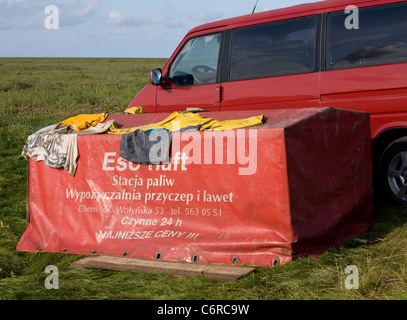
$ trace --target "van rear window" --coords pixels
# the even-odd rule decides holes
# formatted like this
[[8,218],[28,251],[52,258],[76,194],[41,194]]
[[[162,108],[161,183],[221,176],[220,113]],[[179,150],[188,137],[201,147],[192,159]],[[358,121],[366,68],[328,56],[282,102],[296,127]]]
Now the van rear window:
[[352,14],[357,14],[357,20],[352,27],[346,26],[345,22],[350,13],[340,12],[333,13],[328,15],[327,34],[326,69],[333,70],[358,67],[407,62],[407,4],[388,5],[368,8],[363,8]]
[[232,36],[230,75],[230,81],[296,74],[314,72],[316,68],[316,51],[317,19],[316,15],[310,17],[300,18],[235,29]]

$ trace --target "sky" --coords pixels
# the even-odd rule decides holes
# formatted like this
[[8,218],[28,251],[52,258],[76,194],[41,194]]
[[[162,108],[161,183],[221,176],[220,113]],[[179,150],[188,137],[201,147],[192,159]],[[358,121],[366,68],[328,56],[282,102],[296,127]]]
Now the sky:
[[[169,58],[179,43],[189,30],[202,24],[223,19],[252,13],[257,0],[208,0],[202,1],[184,0],[27,0],[0,0],[0,57],[97,57],[142,58],[154,57]],[[256,12],[260,12],[305,3],[316,2],[316,0],[258,0]]]

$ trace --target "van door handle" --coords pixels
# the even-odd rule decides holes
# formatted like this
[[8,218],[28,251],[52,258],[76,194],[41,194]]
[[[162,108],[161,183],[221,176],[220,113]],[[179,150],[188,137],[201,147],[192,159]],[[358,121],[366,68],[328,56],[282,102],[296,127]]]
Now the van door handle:
[[220,103],[221,103],[223,99],[223,88],[224,87],[220,86],[216,88],[217,94],[217,101],[215,102]]

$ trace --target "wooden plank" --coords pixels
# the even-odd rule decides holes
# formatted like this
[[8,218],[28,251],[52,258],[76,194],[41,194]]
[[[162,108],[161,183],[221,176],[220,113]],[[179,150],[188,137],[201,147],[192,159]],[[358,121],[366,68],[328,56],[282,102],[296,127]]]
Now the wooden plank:
[[164,261],[112,256],[92,256],[90,257],[86,257],[75,262],[70,266],[73,268],[97,268],[106,270],[140,272],[149,273],[155,272],[181,276],[202,276],[209,279],[228,281],[235,281],[244,276],[254,271],[256,269],[249,267],[220,265],[202,264],[197,264],[182,262]]

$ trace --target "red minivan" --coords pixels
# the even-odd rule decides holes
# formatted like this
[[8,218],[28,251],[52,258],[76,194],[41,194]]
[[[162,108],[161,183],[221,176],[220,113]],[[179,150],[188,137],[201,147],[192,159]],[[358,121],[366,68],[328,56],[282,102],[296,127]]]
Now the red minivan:
[[249,110],[318,107],[327,106],[370,113],[374,176],[383,193],[396,203],[407,204],[407,1],[387,0],[331,0],[301,5],[214,22],[194,28],[187,34],[163,68],[151,70],[151,85],[147,86],[135,98],[128,107],[141,106],[148,112],[164,112],[181,111],[187,108],[196,107],[210,111]]

